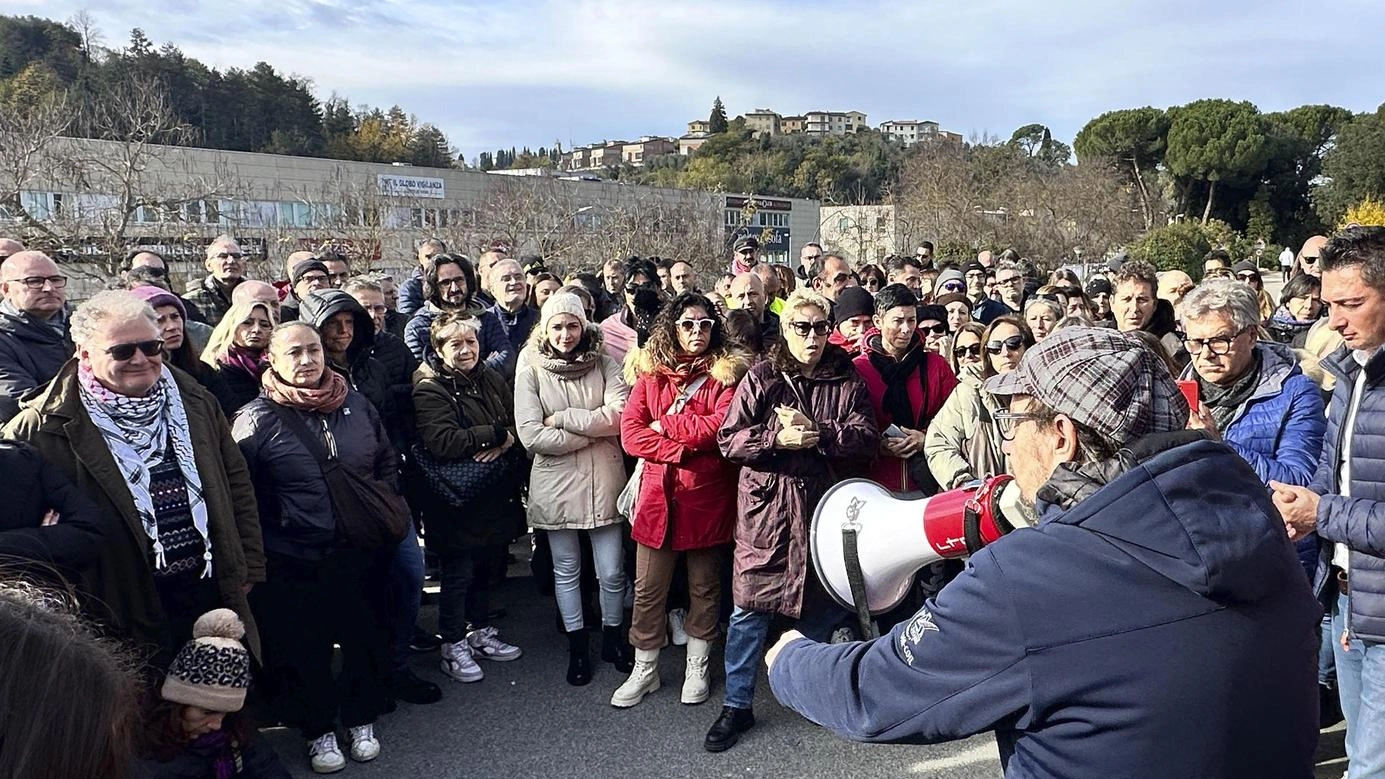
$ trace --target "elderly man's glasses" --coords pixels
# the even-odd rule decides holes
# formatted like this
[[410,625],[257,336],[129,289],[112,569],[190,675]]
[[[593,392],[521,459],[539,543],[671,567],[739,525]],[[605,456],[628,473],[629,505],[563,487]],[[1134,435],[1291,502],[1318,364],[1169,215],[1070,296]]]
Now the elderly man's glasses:
[[105,353],[118,361],[126,361],[132,359],[137,350],[147,357],[155,357],[161,353],[164,343],[163,339],[155,339],[137,342],[116,344],[104,349]]
[[42,290],[47,284],[51,284],[54,289],[63,289],[67,284],[67,277],[60,275],[54,276],[36,276],[5,280],[9,283],[19,282],[23,284],[26,289],[33,290]]
[[813,322],[793,321],[789,323],[792,330],[800,337],[806,337],[811,333],[818,336],[824,336],[829,332],[831,325],[826,319]]
[[1013,442],[1018,425],[1024,421],[1041,419],[1040,414],[1006,411],[999,411],[994,413],[992,417],[1003,440]]
[[225,262],[225,261],[240,262],[244,257],[244,253],[236,253],[222,252],[211,256],[213,258]]
[[997,355],[1003,351],[1017,351],[1023,348],[1025,339],[1022,335],[1017,335],[1001,340],[993,340],[987,343],[986,348],[987,352],[993,355]]
[[1251,328],[1245,328],[1228,336],[1220,336],[1204,339],[1198,339],[1184,338],[1183,343],[1190,355],[1196,356],[1201,354],[1204,348],[1208,349],[1213,356],[1222,356],[1229,352],[1234,340]]
[[1021,281],[1021,277],[1017,275],[1005,278],[996,278],[996,284],[1007,285],[1016,284]]
[[676,323],[680,330],[686,334],[692,334],[695,332],[710,332],[714,324],[714,320],[709,318],[703,318],[701,319],[680,319]]
[[299,283],[318,284],[328,282],[329,276],[321,273],[311,273],[303,275],[299,279]]

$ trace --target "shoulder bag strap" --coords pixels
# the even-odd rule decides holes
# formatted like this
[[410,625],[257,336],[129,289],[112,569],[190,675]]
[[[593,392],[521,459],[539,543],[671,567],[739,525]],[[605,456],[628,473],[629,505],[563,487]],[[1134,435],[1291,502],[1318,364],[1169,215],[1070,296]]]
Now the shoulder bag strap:
[[300,416],[292,410],[277,403],[270,402],[270,405],[284,423],[301,441],[321,467],[332,459],[329,455],[320,437],[314,434]]
[[687,385],[684,389],[666,411],[665,416],[677,413],[681,410],[700,387],[708,378],[708,374],[702,374]]

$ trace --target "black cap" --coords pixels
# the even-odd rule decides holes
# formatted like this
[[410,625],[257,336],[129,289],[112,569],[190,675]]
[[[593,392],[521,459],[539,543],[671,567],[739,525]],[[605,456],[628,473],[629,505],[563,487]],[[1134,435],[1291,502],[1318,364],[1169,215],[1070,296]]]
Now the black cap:
[[320,260],[315,258],[311,258],[299,262],[294,265],[291,274],[291,282],[296,285],[301,278],[310,271],[315,270],[319,270],[325,275],[329,273],[327,266]]
[[1088,296],[1094,296],[1098,294],[1114,294],[1114,289],[1110,281],[1102,277],[1095,277],[1086,283],[1085,291]]
[[1235,264],[1232,268],[1233,273],[1239,274],[1246,272],[1253,272],[1259,275],[1260,271],[1255,261],[1251,259],[1247,259]]
[[978,261],[973,260],[963,265],[961,270],[964,275],[973,272],[980,272],[985,273],[987,268]]
[[760,243],[754,236],[743,236],[735,241],[733,248],[733,250],[738,251],[743,248],[749,248],[756,249],[760,248]]
[[944,306],[934,304],[922,305],[917,308],[917,321],[922,322],[926,320],[932,320],[944,323],[947,323],[947,312]]
[[868,290],[858,286],[852,286],[844,289],[839,293],[834,308],[834,321],[838,323],[858,316],[865,315],[869,316],[874,314],[874,304],[872,296]]

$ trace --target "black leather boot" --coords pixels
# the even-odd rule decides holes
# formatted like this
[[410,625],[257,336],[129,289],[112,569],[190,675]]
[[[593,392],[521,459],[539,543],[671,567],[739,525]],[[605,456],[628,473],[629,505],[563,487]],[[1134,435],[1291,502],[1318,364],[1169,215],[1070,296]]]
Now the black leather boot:
[[722,712],[707,733],[704,743],[704,748],[710,752],[719,752],[727,750],[736,744],[740,734],[754,726],[755,722],[753,710],[723,706]]
[[584,686],[590,682],[592,675],[589,652],[588,640],[585,630],[580,629],[567,633],[569,644],[569,664],[567,674],[567,682],[574,686]]
[[625,674],[632,672],[634,665],[634,656],[633,649],[628,642],[623,626],[603,626],[602,631],[603,638],[602,645],[602,660],[613,664],[618,671]]

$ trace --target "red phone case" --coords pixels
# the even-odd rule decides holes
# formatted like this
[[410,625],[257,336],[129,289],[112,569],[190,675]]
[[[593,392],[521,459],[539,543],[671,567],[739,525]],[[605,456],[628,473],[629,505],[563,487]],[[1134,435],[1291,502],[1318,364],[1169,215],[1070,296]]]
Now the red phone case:
[[1199,407],[1199,388],[1196,380],[1178,380],[1177,383],[1180,389],[1188,403],[1191,411],[1196,412]]

